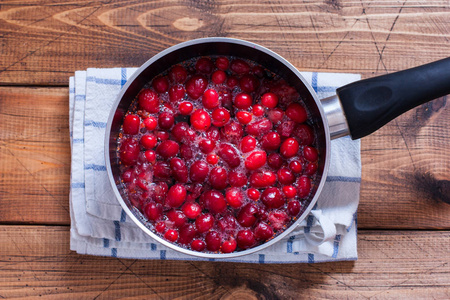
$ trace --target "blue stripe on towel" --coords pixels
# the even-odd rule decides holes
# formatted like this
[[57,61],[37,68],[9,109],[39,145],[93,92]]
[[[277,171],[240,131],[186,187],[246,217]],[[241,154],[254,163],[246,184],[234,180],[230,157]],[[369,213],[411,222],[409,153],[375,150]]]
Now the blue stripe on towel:
[[122,209],[121,213],[120,222],[122,223],[126,221],[126,216],[127,216],[125,211]]
[[341,237],[341,235],[337,234],[339,235],[336,235],[334,242],[333,248],[333,252],[332,257],[335,258],[337,257],[339,249],[339,245]]
[[308,263],[314,263],[314,254],[310,253],[308,253]]
[[314,220],[314,216],[310,214],[309,216],[308,214],[307,220],[307,224],[304,229],[304,233],[309,233]]
[[290,236],[287,242],[287,253],[292,253],[293,251],[293,242],[296,237],[295,236],[291,236],[291,238]]
[[121,71],[121,87],[122,87],[126,84],[127,80],[127,72],[126,68],[122,68]]
[[315,92],[317,93],[318,91],[317,80],[318,74],[317,72],[313,72],[312,74],[311,85]]
[[84,142],[84,138],[80,138],[78,139],[74,139],[71,141],[75,144],[83,144]]
[[100,78],[92,76],[88,76],[87,78],[86,76],[86,81],[89,82],[94,82],[98,84],[113,85],[121,86],[121,80],[114,79],[110,79]]
[[110,239],[104,238],[103,239],[103,247],[105,248],[109,248],[110,241],[108,240]]
[[74,94],[75,92],[75,88],[73,87],[74,88],[70,88],[69,91],[70,94]]
[[90,164],[86,165],[85,165],[84,169],[87,170],[102,171],[106,171],[106,166],[102,165]]
[[85,183],[83,182],[75,182],[71,183],[71,188],[85,188]]
[[359,183],[361,182],[361,178],[360,177],[356,177],[338,176],[328,176],[326,179],[326,181],[333,182],[337,181],[342,182],[355,182]]
[[86,126],[90,126],[98,128],[106,128],[106,123],[104,122],[99,122],[91,120],[85,120],[84,125]]
[[84,95],[76,94],[74,100],[77,101],[85,101],[86,99],[86,95]]
[[265,255],[263,254],[259,254],[259,263],[265,263]]
[[157,245],[155,243],[151,243],[150,246],[152,251],[156,251],[157,249]]
[[121,232],[120,225],[119,221],[113,221],[115,226],[115,240],[117,241],[121,241]]
[[165,260],[166,258],[166,250],[160,250],[160,258],[161,260]]
[[117,257],[117,248],[111,248],[111,256],[113,257]]

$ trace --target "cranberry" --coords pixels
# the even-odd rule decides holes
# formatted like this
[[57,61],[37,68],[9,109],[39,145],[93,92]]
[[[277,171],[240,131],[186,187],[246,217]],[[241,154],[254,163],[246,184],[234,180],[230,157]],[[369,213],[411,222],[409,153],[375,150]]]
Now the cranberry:
[[222,243],[221,250],[224,253],[229,253],[233,252],[237,248],[237,244],[236,240],[232,237],[230,237],[230,238]]
[[227,70],[229,65],[229,61],[228,58],[224,57],[218,57],[215,62],[217,68],[221,70]]
[[177,241],[178,237],[178,231],[177,231],[173,229],[169,229],[164,235],[164,238],[168,240],[169,241],[173,242]]
[[296,196],[297,192],[296,188],[295,187],[290,185],[287,185],[282,188],[284,195],[288,198],[294,198]]
[[158,140],[163,141],[169,139],[169,133],[166,131],[158,130],[160,131],[156,131],[155,134]]
[[219,233],[215,231],[211,231],[205,236],[206,248],[210,251],[218,251],[220,248],[221,243],[221,239]]
[[216,167],[211,170],[211,171],[209,175],[209,181],[211,185],[214,189],[221,190],[225,188],[228,184],[227,173],[226,169],[222,167]]
[[218,163],[219,157],[214,153],[209,153],[206,158],[206,160],[209,164],[214,165]]
[[269,92],[262,95],[261,100],[262,105],[263,105],[268,108],[274,108],[277,106],[278,102],[278,98],[276,94]]
[[203,182],[206,178],[208,174],[209,170],[208,164],[206,162],[202,161],[196,161],[191,165],[190,170],[190,178],[192,182]]
[[311,145],[314,141],[314,134],[313,129],[309,126],[305,124],[299,124],[294,128],[293,135],[293,136],[299,141],[300,145]]
[[260,84],[258,79],[254,76],[250,74],[247,74],[242,76],[239,82],[239,84],[241,88],[244,92],[251,93],[258,89]]
[[302,168],[302,164],[301,162],[297,160],[294,160],[289,163],[289,167],[292,171],[293,172],[296,174],[298,174],[302,172],[303,166]]
[[182,245],[186,245],[191,244],[191,243],[196,235],[197,235],[197,231],[194,225],[189,223],[188,223],[179,229],[179,236],[178,243],[180,243]]
[[156,162],[153,169],[154,175],[157,178],[162,179],[166,179],[170,177],[171,175],[171,170],[168,164],[164,162],[160,161],[159,161],[157,162]]
[[263,78],[265,74],[265,71],[263,67],[258,65],[253,67],[251,72],[257,77],[259,78]]
[[193,152],[191,147],[185,144],[182,144],[180,148],[180,157],[186,160],[193,158]]
[[225,195],[226,200],[229,205],[234,208],[238,208],[242,206],[243,202],[243,196],[240,189],[236,188],[237,187],[233,187],[226,190]]
[[213,151],[216,145],[216,144],[213,140],[207,139],[203,139],[199,144],[199,148],[203,153],[207,154]]
[[221,144],[219,147],[218,155],[220,156],[225,163],[227,163],[230,168],[235,168],[239,166],[240,164],[240,159],[237,150],[230,145],[228,144]]
[[159,93],[164,93],[168,90],[169,84],[169,82],[167,78],[163,76],[162,76],[154,79],[152,85],[156,92],[157,91]]
[[141,145],[146,149],[151,149],[155,147],[157,143],[157,137],[151,134],[145,134],[147,135],[143,135],[140,140]]
[[301,207],[301,205],[299,201],[297,200],[292,200],[288,203],[287,210],[289,214],[289,215],[293,216],[297,216],[299,214]]
[[299,150],[299,143],[293,138],[288,138],[281,144],[280,151],[281,155],[282,155],[287,158],[289,158],[295,156]]
[[140,148],[138,142],[135,140],[130,138],[124,140],[121,145],[119,152],[121,162],[126,165],[132,165],[136,164],[140,152]]
[[247,125],[246,130],[247,133],[254,136],[260,136],[265,134],[271,131],[272,127],[272,123],[268,119],[264,118],[263,119],[251,123]]
[[140,93],[138,97],[139,107],[149,112],[150,113],[155,113],[159,112],[160,108],[160,100],[158,94],[154,91],[149,89],[145,89],[140,92]]
[[252,174],[249,179],[249,182],[252,187],[258,188],[262,188],[271,186],[275,184],[276,180],[276,175],[271,171],[260,171]]
[[235,144],[239,143],[243,135],[243,131],[242,126],[237,122],[233,121],[226,124],[226,125],[221,128],[221,136],[223,139]]
[[316,148],[309,146],[305,146],[303,150],[303,155],[305,159],[311,162],[313,162],[317,161],[318,157],[318,152]]
[[206,111],[202,109],[198,109],[191,114],[190,121],[193,127],[198,130],[201,131],[206,131],[211,125],[211,119],[209,115]]
[[165,198],[166,198],[168,191],[168,187],[167,183],[163,182],[157,183],[154,187],[153,195],[151,196],[152,200],[153,200],[159,203],[163,203]]
[[173,126],[175,121],[174,116],[172,113],[166,112],[164,112],[160,114],[158,118],[158,125],[163,129],[169,129]]
[[191,219],[196,219],[200,214],[202,209],[201,208],[199,204],[195,202],[190,202],[192,203],[186,203],[182,208],[183,211],[186,216]]
[[191,102],[185,101],[179,104],[179,110],[182,115],[190,115],[193,110],[193,104]]
[[169,90],[169,100],[172,102],[176,102],[181,100],[184,99],[186,93],[185,88],[181,85],[174,85],[176,86],[172,86]]
[[276,153],[270,153],[267,159],[267,164],[272,168],[276,170],[277,170],[282,166],[284,161],[280,154]]
[[289,185],[295,182],[295,175],[287,168],[280,168],[277,173],[279,182],[284,185]]
[[191,134],[193,134],[189,132],[190,128],[189,125],[185,122],[178,122],[178,123],[174,125],[171,132],[176,141],[181,142],[186,142],[191,140],[192,139]]
[[237,227],[237,221],[235,217],[229,214],[228,214],[223,217],[217,222],[218,228],[223,233],[229,234],[233,234],[234,235],[236,227]]
[[202,252],[206,247],[206,243],[203,241],[198,239],[194,239],[191,244],[191,248],[192,250]]
[[235,59],[231,62],[230,67],[230,69],[234,72],[238,74],[242,74],[249,73],[250,69],[250,67],[248,63],[241,59]]
[[252,106],[252,111],[253,115],[259,117],[264,115],[265,114],[265,110],[263,106],[258,104],[256,104]]
[[220,87],[219,88],[219,95],[223,107],[229,110],[233,109],[232,97],[232,93],[231,92],[228,88]]
[[248,109],[252,104],[252,98],[249,94],[245,93],[240,93],[235,96],[233,104],[239,109]]
[[292,136],[295,126],[295,122],[291,121],[284,121],[277,127],[277,131],[283,139],[284,138],[288,138]]
[[256,222],[258,210],[255,204],[251,203],[248,203],[240,210],[237,216],[237,220],[239,224],[245,227],[251,227]]
[[175,208],[181,206],[185,200],[186,198],[186,189],[184,185],[178,184],[174,184],[176,185],[171,186],[167,194],[166,200],[166,204],[171,207]]
[[132,170],[131,169],[127,169],[127,170],[123,172],[121,177],[122,177],[123,182],[124,182],[128,183],[133,181],[134,175]]
[[226,74],[225,72],[221,70],[216,70],[212,75],[211,80],[216,84],[220,84],[224,83],[227,78]]
[[154,130],[157,126],[157,119],[154,117],[151,116],[145,119],[144,120],[144,124],[146,129],[150,131]]
[[175,65],[169,72],[169,77],[172,82],[179,83],[184,83],[187,77],[187,73],[184,67],[183,67],[179,65]]
[[202,233],[206,232],[213,227],[214,223],[214,217],[209,213],[205,213],[200,215],[199,215],[195,221],[195,224],[199,233]]
[[251,122],[253,117],[251,113],[244,111],[238,111],[236,115],[237,120],[242,124],[245,125]]
[[282,109],[278,108],[273,108],[275,109],[271,109],[268,113],[268,118],[273,124],[277,124],[279,122],[283,119],[284,113]]
[[183,183],[186,183],[188,179],[188,170],[186,165],[184,161],[179,158],[175,157],[170,160],[170,166],[172,173],[172,175],[176,181]]
[[305,169],[305,173],[306,175],[310,175],[310,176],[316,173],[318,168],[318,167],[317,163],[311,163],[307,164],[307,165]]
[[164,140],[166,141],[162,141],[160,145],[159,144],[156,150],[157,153],[165,158],[167,158],[175,156],[179,151],[179,145],[177,142],[170,140]]
[[297,186],[298,196],[301,198],[305,198],[310,194],[311,190],[311,182],[309,178],[309,177],[303,175],[297,179]]
[[182,226],[186,223],[187,219],[184,213],[183,212],[178,210],[172,209],[167,214],[168,219],[171,221],[176,228],[180,228]]
[[274,230],[279,230],[283,228],[287,223],[289,220],[289,218],[286,212],[284,211],[278,210],[274,210],[269,214],[268,219]]
[[256,170],[263,166],[266,162],[267,158],[266,152],[262,151],[254,151],[246,158],[245,163],[245,167],[249,170]]
[[233,76],[229,76],[231,77],[228,77],[227,82],[228,87],[232,88],[238,85],[238,81],[239,82],[237,78]]
[[225,211],[227,204],[223,195],[219,192],[214,190],[211,190],[206,192],[202,195],[205,203],[205,207],[211,212],[215,214],[221,213]]
[[216,108],[212,113],[212,123],[214,126],[221,127],[225,125],[230,119],[230,114],[228,110],[224,108]]
[[238,247],[245,250],[246,249],[250,248],[255,245],[256,242],[255,237],[253,233],[250,229],[245,229],[247,230],[242,230],[238,232],[236,239]]
[[210,74],[213,71],[214,65],[210,59],[206,57],[203,57],[198,59],[195,65],[195,68],[198,72],[206,74]]
[[253,188],[249,188],[247,191],[247,195],[251,200],[255,200],[255,201],[259,199],[261,194],[257,189]]
[[229,182],[232,187],[240,187],[244,186],[247,182],[247,178],[243,173],[236,171],[231,171],[228,176]]
[[186,83],[186,91],[188,95],[188,96],[195,100],[202,96],[204,92],[206,89],[208,83],[207,79],[203,76],[199,75],[193,75]]
[[266,150],[277,150],[279,147],[281,143],[281,139],[280,135],[276,132],[272,131],[264,135],[261,140],[261,146]]
[[302,123],[306,121],[307,119],[307,113],[304,107],[298,103],[292,103],[290,104],[289,104],[286,110],[286,116],[296,123]]
[[246,153],[251,151],[255,149],[257,143],[256,139],[251,136],[247,136],[243,138],[240,144],[240,148],[243,153]]
[[205,91],[202,98],[202,103],[205,108],[210,109],[216,108],[216,107],[220,105],[219,94],[213,89],[209,89]]
[[274,232],[271,226],[263,222],[261,222],[257,224],[254,230],[255,238],[260,241],[264,241],[269,239],[270,238],[274,235]]
[[214,141],[218,141],[220,137],[220,133],[218,128],[214,126],[211,126],[206,132],[206,137]]
[[163,222],[158,222],[155,226],[155,230],[160,233],[163,233],[166,227],[166,224]]
[[140,128],[140,120],[139,116],[132,114],[130,114],[126,116],[123,123],[123,131],[125,134],[129,134],[134,135],[138,133]]
[[266,189],[265,189],[262,194],[261,196],[261,200],[265,205],[268,208],[278,208],[283,206],[285,202],[285,200],[282,194],[278,188],[274,187],[270,187]]
[[163,208],[161,204],[151,202],[145,207],[144,212],[145,216],[149,219],[153,221],[159,220],[162,216]]

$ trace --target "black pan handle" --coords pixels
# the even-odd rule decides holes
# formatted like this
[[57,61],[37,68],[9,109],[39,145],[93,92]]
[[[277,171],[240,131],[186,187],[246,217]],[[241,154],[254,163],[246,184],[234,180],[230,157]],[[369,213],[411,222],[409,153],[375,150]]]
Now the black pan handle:
[[337,89],[337,93],[344,110],[352,139],[358,139],[370,134],[398,116],[415,107],[429,101],[446,95],[450,93],[450,57],[421,66],[406,70],[363,80],[346,85]]

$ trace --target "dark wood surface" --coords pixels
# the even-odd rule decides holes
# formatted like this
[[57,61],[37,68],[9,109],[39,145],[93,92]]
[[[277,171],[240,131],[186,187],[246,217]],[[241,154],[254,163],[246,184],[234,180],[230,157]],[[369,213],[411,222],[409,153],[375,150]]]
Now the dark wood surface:
[[69,250],[69,192],[70,158],[68,107],[68,79],[75,71],[92,67],[138,66],[160,51],[179,42],[199,37],[222,36],[246,39],[270,48],[289,60],[300,70],[361,73],[364,78],[412,67],[450,56],[450,3],[446,1],[265,1],[226,1],[54,1],[3,1],[0,6],[0,298],[45,296],[57,299],[124,298],[128,297],[164,299],[181,298],[227,299],[370,298],[425,298],[450,299],[450,140],[448,95],[409,111],[370,136],[362,139],[362,172],[361,197],[358,212],[358,261],[318,264],[262,265],[203,262],[139,261],[77,255]]

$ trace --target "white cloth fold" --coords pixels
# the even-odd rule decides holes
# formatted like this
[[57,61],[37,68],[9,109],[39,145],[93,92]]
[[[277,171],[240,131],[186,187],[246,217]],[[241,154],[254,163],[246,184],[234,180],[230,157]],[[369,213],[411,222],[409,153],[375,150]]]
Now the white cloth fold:
[[[77,71],[69,81],[70,127],[72,158],[70,198],[71,228],[70,246],[73,251],[84,254],[142,259],[207,260],[186,255],[161,245],[147,235],[128,218],[115,197],[107,177],[104,155],[104,139],[106,123],[111,106],[120,90],[136,69],[132,68],[112,68],[110,69],[89,69],[85,71]],[[346,137],[331,141],[331,164],[328,177],[317,204],[302,224],[281,241],[259,252],[224,261],[259,263],[289,263],[304,262],[308,263],[357,259],[356,212],[359,200],[359,193],[361,177],[360,142]],[[352,74],[301,72],[305,78],[322,98],[332,95],[337,87],[360,79],[360,75]]]

